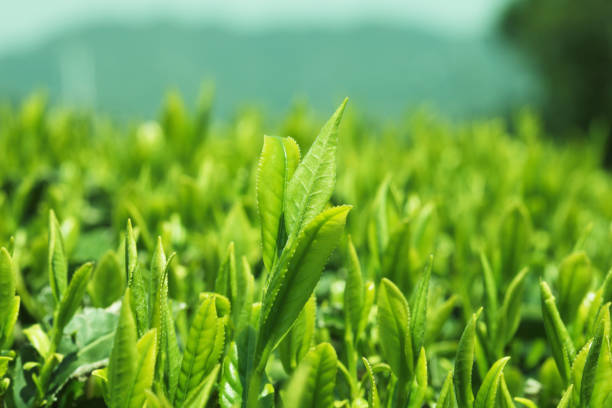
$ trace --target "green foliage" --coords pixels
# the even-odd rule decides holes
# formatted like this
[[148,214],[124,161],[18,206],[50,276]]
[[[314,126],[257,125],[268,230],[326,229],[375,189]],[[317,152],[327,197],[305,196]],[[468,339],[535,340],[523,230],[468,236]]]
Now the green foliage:
[[305,156],[293,138],[263,136],[262,117],[252,111],[242,111],[228,127],[195,125],[177,95],[173,95],[161,118],[124,131],[89,115],[31,106],[0,111],[0,214],[0,402],[9,408],[56,406],[167,407],[299,407],[303,406],[488,408],[609,406],[612,395],[610,339],[612,181],[590,158],[596,145],[552,145],[542,140],[534,116],[520,114],[510,135],[499,121],[478,122],[465,127],[445,125],[423,114],[386,129],[345,112],[344,102],[316,135],[316,122],[297,113],[276,131],[299,140]]

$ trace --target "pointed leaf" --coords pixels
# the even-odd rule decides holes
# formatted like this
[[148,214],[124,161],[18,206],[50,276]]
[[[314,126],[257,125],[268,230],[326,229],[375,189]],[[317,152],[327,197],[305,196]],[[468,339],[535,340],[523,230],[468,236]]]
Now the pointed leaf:
[[108,307],[122,296],[125,288],[125,276],[122,270],[117,257],[114,251],[107,251],[96,266],[91,280],[89,283],[89,292],[94,306],[104,308]]
[[182,406],[185,408],[200,408],[205,407],[210,397],[212,389],[216,383],[217,378],[219,371],[221,365],[217,364],[206,377],[202,380],[200,384],[195,387],[189,394],[185,402]]
[[366,373],[368,377],[370,392],[368,400],[368,404],[370,408],[379,408],[381,406],[375,379],[373,371],[371,366],[368,360],[364,357],[361,358],[366,369]]
[[346,98],[337,110],[323,127],[308,152],[298,166],[286,189],[285,198],[285,224],[289,235],[296,235],[313,219],[321,212],[331,197],[335,181],[336,171],[336,151],[338,127],[347,102]]
[[344,294],[344,307],[346,324],[348,324],[353,333],[354,339],[359,333],[360,324],[364,299],[364,293],[363,280],[360,263],[350,235],[349,235],[347,244],[348,260],[346,284]]
[[50,283],[55,302],[59,302],[68,284],[68,265],[66,255],[64,249],[64,245],[59,224],[54,212],[51,209],[49,216],[48,262]]
[[411,343],[410,326],[410,311],[408,303],[399,289],[390,280],[383,278],[379,287],[378,300],[378,321],[380,341],[384,360],[389,363],[395,375],[399,378],[406,380],[412,376],[413,368],[413,351]]
[[63,295],[56,314],[56,325],[60,333],[72,318],[81,304],[81,302],[87,288],[93,267],[92,263],[86,263],[79,268],[74,274],[67,289]]
[[497,343],[497,351],[501,354],[503,347],[511,341],[519,325],[521,317],[521,308],[526,276],[529,270],[525,267],[513,278],[505,292],[504,299],[499,314],[504,318],[498,319],[496,339]]
[[313,294],[309,299],[300,313],[295,323],[287,335],[283,339],[279,345],[278,350],[283,367],[288,374],[292,373],[299,363],[309,350],[314,339],[316,314],[316,300]]
[[138,359],[136,325],[130,307],[130,290],[127,289],[123,299],[118,325],[115,334],[112,351],[109,359],[108,374],[108,379],[111,408],[127,407],[134,379],[137,372]]
[[293,242],[289,242],[271,276],[269,285],[265,290],[263,298],[259,334],[256,353],[258,362],[265,349],[270,353],[294,323],[318,282],[323,268],[333,250],[341,238],[350,206],[338,206],[324,211],[311,221]]
[[4,327],[4,323],[7,319],[7,313],[12,305],[16,287],[14,265],[11,256],[6,248],[2,247],[0,250],[0,328]]
[[463,332],[459,342],[455,359],[454,374],[453,379],[455,391],[459,408],[472,408],[474,401],[472,386],[472,370],[474,362],[474,357],[476,337],[476,324],[480,311],[473,315]]
[[425,325],[427,318],[427,309],[429,285],[433,263],[433,256],[430,256],[423,276],[416,289],[415,296],[412,306],[412,314],[410,322],[410,326],[412,339],[413,355],[417,357],[424,343],[425,331]]
[[476,397],[474,407],[477,408],[495,408],[496,398],[500,383],[503,369],[511,357],[504,357],[493,364],[493,365],[487,373],[481,385]]
[[210,296],[202,301],[195,315],[192,323],[184,350],[175,401],[175,405],[181,405],[189,393],[198,387],[206,375],[208,375],[220,358],[223,349],[224,341],[224,329],[222,320],[218,319],[214,297]]
[[453,372],[450,370],[442,386],[437,402],[436,407],[443,408],[453,408],[456,406],[455,395],[453,385]]
[[219,405],[223,408],[232,408],[241,405],[242,401],[243,386],[239,371],[238,362],[238,351],[235,341],[229,344],[228,350],[223,362],[223,367],[222,376],[220,380],[219,393]]
[[543,280],[540,284],[542,303],[542,311],[545,331],[558,369],[565,384],[567,384],[571,376],[570,365],[573,361],[575,357],[575,349],[571,339],[556,307],[555,303],[555,299],[546,283]]
[[564,259],[559,268],[559,275],[557,283],[559,298],[558,307],[560,314],[565,321],[570,322],[574,320],[577,311],[584,297],[587,293],[591,285],[593,274],[589,258],[583,250],[570,255]]
[[285,406],[290,407],[315,407],[328,408],[333,406],[337,366],[337,361],[336,352],[330,344],[326,343],[322,343],[314,348],[306,355],[289,381],[286,391],[286,397]]
[[262,255],[265,267],[270,271],[277,254],[277,243],[280,237],[279,231],[284,204],[286,187],[294,172],[299,160],[299,149],[293,139],[265,136],[256,176],[257,203],[261,222],[262,248]]
[[156,340],[157,334],[155,329],[150,329],[137,343],[137,349],[138,357],[135,374],[132,387],[127,406],[130,408],[138,408],[142,407],[146,398],[146,390],[150,388],[153,382],[155,370],[156,352]]

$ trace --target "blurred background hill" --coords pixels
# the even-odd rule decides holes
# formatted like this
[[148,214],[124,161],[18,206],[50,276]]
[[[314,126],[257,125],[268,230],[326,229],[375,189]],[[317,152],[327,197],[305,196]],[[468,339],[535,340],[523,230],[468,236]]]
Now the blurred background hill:
[[[195,102],[202,83],[215,84],[215,117],[223,119],[245,105],[255,106],[274,117],[282,117],[296,100],[305,102],[315,113],[323,116],[345,95],[351,96],[351,106],[376,118],[396,119],[404,113],[425,106],[447,118],[462,120],[478,117],[507,116],[526,106],[542,113],[546,129],[557,136],[590,135],[593,124],[598,124],[598,134],[609,134],[612,104],[612,3],[607,0],[429,0],[309,0],[286,1],[276,0],[228,0],[224,1],[166,0],[27,0],[5,3],[0,14],[0,100],[19,101],[34,90],[44,89],[52,102],[122,118],[155,117],[168,90],[178,90],[189,104]],[[612,136],[608,138],[606,163],[612,164]]]
[[410,109],[426,106],[450,118],[499,115],[538,99],[537,83],[527,61],[490,30],[501,3],[494,7],[479,0],[469,0],[460,8],[446,0],[437,0],[432,6],[419,1],[405,4],[391,0],[385,0],[376,5],[372,2],[315,1],[308,7],[301,1],[288,8],[273,0],[258,1],[259,9],[238,0],[208,6],[182,0],[173,3],[154,1],[143,4],[135,0],[127,2],[91,2],[85,7],[70,0],[55,0],[54,5],[28,0],[26,6],[10,5],[0,22],[0,91],[2,97],[18,101],[34,89],[45,89],[52,100],[121,117],[150,116],[156,113],[167,89],[178,89],[187,101],[194,101],[203,81],[213,82],[216,89],[215,113],[224,117],[245,104],[256,105],[274,115],[284,113],[295,99],[306,101],[317,112],[325,113],[343,96],[350,94],[353,106],[375,117],[395,118]]

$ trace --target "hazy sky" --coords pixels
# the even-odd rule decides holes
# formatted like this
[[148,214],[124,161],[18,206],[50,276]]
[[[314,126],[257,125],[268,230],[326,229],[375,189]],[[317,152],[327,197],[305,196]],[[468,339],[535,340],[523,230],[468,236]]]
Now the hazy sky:
[[500,9],[509,0],[3,0],[0,6],[0,49],[17,47],[38,41],[53,33],[68,27],[111,18],[131,22],[137,20],[144,21],[166,17],[199,21],[209,21],[242,29],[253,29],[301,25],[336,26],[367,21],[389,22],[422,26],[454,35],[475,35],[485,32],[491,25]]

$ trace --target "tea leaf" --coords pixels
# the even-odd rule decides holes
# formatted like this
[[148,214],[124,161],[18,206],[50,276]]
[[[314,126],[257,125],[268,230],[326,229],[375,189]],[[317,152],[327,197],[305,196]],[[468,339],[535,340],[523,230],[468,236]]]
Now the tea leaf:
[[296,321],[288,333],[283,339],[279,345],[278,350],[280,359],[286,372],[290,374],[294,371],[297,366],[309,350],[314,339],[316,314],[316,300],[313,294],[309,299],[300,313]]
[[459,408],[472,408],[474,403],[474,399],[472,387],[472,370],[474,362],[474,354],[476,338],[476,324],[480,311],[472,316],[463,332],[458,345],[455,361],[453,380],[457,401]]
[[66,255],[64,249],[64,244],[59,224],[54,212],[50,209],[49,218],[48,263],[50,284],[55,301],[59,303],[62,296],[68,285],[68,265]]
[[134,379],[138,369],[138,357],[136,325],[130,307],[130,289],[128,288],[124,296],[120,313],[118,325],[115,333],[113,347],[109,358],[108,375],[108,379],[111,408],[127,407]]
[[324,266],[331,253],[341,238],[350,206],[341,206],[325,210],[310,222],[293,242],[290,241],[289,248],[284,251],[270,279],[270,283],[264,294],[262,305],[262,310],[256,356],[261,356],[266,349],[270,352],[274,349],[293,324],[316,286]]
[[573,321],[579,306],[590,287],[592,279],[592,272],[589,258],[584,252],[580,251],[572,254],[563,260],[559,269],[559,275],[557,284],[559,296],[559,310],[560,314],[564,320],[569,322]]
[[450,370],[443,384],[437,402],[436,407],[445,408],[455,408],[456,404],[454,389],[453,384],[453,372]]
[[106,308],[121,297],[125,288],[125,275],[120,266],[119,261],[113,251],[107,251],[99,262],[94,270],[92,278],[88,286],[88,290],[92,299],[92,303],[97,307]]
[[493,364],[493,365],[487,373],[477,394],[474,405],[475,408],[495,408],[496,404],[496,397],[499,387],[502,375],[502,370],[510,359],[510,357],[504,357]]
[[67,289],[62,297],[58,307],[54,322],[60,333],[76,312],[81,303],[83,297],[87,288],[93,267],[92,263],[86,263],[79,268],[74,274]]
[[362,360],[365,367],[369,382],[370,392],[368,400],[369,407],[374,408],[380,408],[381,405],[375,380],[373,371],[369,362],[365,357],[362,357]]
[[576,353],[573,343],[561,318],[555,304],[555,299],[546,283],[542,281],[540,287],[542,302],[542,311],[545,331],[558,369],[564,382],[567,383],[571,377],[570,366],[574,359]]
[[379,288],[378,299],[378,321],[380,341],[382,349],[382,354],[384,358],[390,365],[395,375],[399,378],[406,379],[411,377],[413,373],[414,362],[411,333],[410,335],[410,311],[408,303],[399,289],[389,280],[384,277]]
[[207,376],[218,361],[223,350],[224,342],[224,331],[223,322],[217,318],[217,314],[214,297],[207,297],[201,303],[199,308],[194,317],[185,346],[178,383],[178,387],[174,403],[180,406],[188,395],[199,386],[205,376]]
[[150,388],[153,382],[155,370],[157,333],[155,329],[151,329],[138,341],[136,346],[138,355],[136,367],[135,375],[132,381],[134,382],[129,398],[127,406],[131,408],[138,408],[142,407],[146,397],[145,391]]
[[356,338],[359,332],[360,324],[362,318],[364,299],[364,293],[363,280],[360,263],[350,235],[349,235],[347,244],[348,260],[346,284],[344,294],[344,307],[346,324],[349,326],[353,334],[353,338]]
[[229,344],[223,363],[222,375],[219,386],[219,405],[223,408],[232,408],[241,405],[243,389],[242,381],[239,373],[238,360],[238,351],[235,341]]
[[331,345],[327,343],[323,343],[310,350],[302,361],[291,378],[287,387],[285,397],[285,406],[290,407],[332,407],[334,400],[334,391],[335,387],[337,359],[335,351]]
[[285,199],[285,191],[298,164],[300,155],[299,148],[293,139],[265,136],[257,172],[257,179],[256,183],[258,210],[260,215],[264,265],[270,271],[276,258],[281,223]]
[[182,406],[186,408],[196,408],[205,407],[210,397],[213,388],[217,379],[218,374],[219,372],[220,366],[218,363],[202,381],[197,387],[193,389],[187,397],[186,401]]
[[313,219],[321,212],[331,197],[335,181],[336,171],[336,151],[338,127],[348,99],[345,99],[340,106],[320,131],[311,147],[297,168],[286,189],[285,198],[285,225],[289,235],[296,235]]
[[425,273],[417,286],[414,300],[412,306],[412,318],[410,321],[410,327],[412,340],[413,354],[415,356],[419,354],[424,343],[425,329],[427,317],[427,309],[428,299],[429,283],[431,276],[431,272],[433,265],[433,255],[430,256],[426,267],[425,268]]

